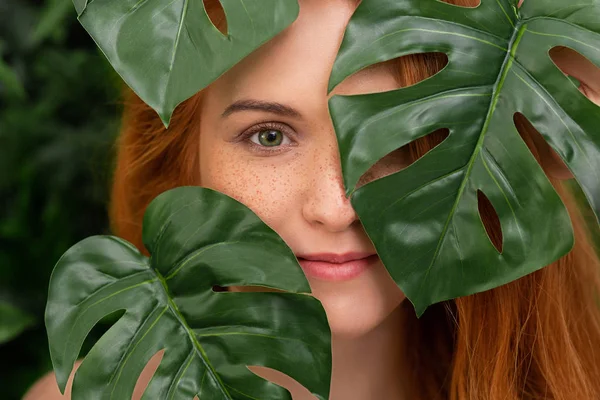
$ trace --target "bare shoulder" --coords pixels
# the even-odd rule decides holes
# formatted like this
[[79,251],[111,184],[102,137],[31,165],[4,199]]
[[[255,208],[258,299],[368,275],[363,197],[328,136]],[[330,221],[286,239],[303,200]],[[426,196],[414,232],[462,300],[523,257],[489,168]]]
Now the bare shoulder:
[[[51,372],[47,374],[37,381],[28,391],[23,398],[23,400],[71,400],[71,390],[73,379],[75,372],[81,363],[81,359],[76,363],[72,373],[68,381],[65,394],[61,394],[55,379],[55,374]],[[141,399],[143,393],[159,365],[162,358],[163,352],[161,351],[152,358],[141,374],[135,388],[132,400],[137,400]]]

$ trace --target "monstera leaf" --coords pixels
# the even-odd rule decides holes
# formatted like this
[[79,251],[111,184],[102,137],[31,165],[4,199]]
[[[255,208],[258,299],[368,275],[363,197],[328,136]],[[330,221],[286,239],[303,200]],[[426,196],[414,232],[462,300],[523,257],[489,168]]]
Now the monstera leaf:
[[[51,277],[46,317],[51,355],[59,386],[63,390],[83,342],[92,327],[106,315],[122,310],[126,311],[89,352],[75,375],[73,390],[73,399],[130,399],[139,375],[149,359],[161,349],[165,350],[162,360],[144,395],[148,399],[250,399],[291,399],[286,390],[253,374],[247,367],[254,365],[274,368],[294,378],[322,399],[328,398],[331,369],[330,332],[322,305],[308,294],[310,289],[293,253],[279,237],[248,209],[233,199],[208,189],[185,187],[164,193],[152,202],[145,216],[143,238],[151,257],[145,257],[130,244],[115,237],[99,236],[86,239],[73,247],[60,259]],[[215,292],[214,285],[225,286],[255,285],[293,292]]]
[[[427,52],[442,52],[448,56],[449,64],[436,75],[413,86],[383,93],[352,96],[334,96],[330,101],[330,110],[338,136],[345,184],[354,206],[382,260],[397,283],[414,305],[418,316],[433,303],[494,288],[542,268],[568,252],[573,246],[572,226],[564,205],[524,143],[514,125],[514,113],[524,114],[565,162],[581,186],[598,219],[600,210],[600,109],[579,92],[576,86],[552,62],[548,52],[555,46],[565,46],[578,52],[600,66],[600,0],[573,2],[551,0],[526,0],[520,10],[513,0],[483,0],[477,8],[466,8],[432,0],[363,0],[350,21],[330,79],[330,90],[348,76],[364,67],[404,55]],[[409,167],[394,174],[356,189],[359,178],[383,156],[414,140],[440,128],[449,128],[449,137]],[[477,199],[478,190],[489,199],[499,217],[503,235],[502,253],[498,251],[488,238],[478,212]]]
[[227,19],[228,34],[224,35],[214,27],[205,10],[203,0],[95,0],[73,0],[80,22],[97,43],[114,68],[143,101],[157,111],[166,126],[176,106],[208,85],[227,70],[292,23],[300,12],[297,0],[220,0]]

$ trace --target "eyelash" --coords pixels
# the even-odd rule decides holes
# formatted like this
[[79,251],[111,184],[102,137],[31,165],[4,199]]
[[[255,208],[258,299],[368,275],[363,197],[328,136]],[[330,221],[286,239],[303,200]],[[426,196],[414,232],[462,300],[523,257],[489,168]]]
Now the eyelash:
[[[280,153],[286,150],[287,147],[297,145],[291,136],[294,136],[293,131],[288,125],[275,122],[264,122],[256,125],[240,134],[238,137],[237,141],[242,142],[253,151],[267,155],[271,154]],[[267,130],[276,130],[282,132],[292,143],[286,146],[283,145],[279,146],[275,146],[271,149],[265,146],[259,145],[250,140],[255,134]]]

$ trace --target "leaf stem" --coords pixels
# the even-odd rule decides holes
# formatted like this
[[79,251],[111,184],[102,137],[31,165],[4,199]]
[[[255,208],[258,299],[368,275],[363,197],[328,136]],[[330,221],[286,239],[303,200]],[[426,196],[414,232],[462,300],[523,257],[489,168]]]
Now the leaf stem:
[[232,399],[224,384],[217,373],[215,369],[210,362],[208,356],[201,345],[198,341],[193,331],[189,326],[175,303],[172,299],[166,280],[158,270],[154,269],[155,272],[164,289],[168,304],[171,311],[185,329],[193,345],[199,353],[199,357],[208,371],[209,371],[213,378],[217,383],[223,395],[228,399]]

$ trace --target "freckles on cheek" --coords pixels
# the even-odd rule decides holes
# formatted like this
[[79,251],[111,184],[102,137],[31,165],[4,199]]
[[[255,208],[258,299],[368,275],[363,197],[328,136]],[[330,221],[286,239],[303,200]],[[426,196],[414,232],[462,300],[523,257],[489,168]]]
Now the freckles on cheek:
[[277,230],[291,212],[293,205],[291,201],[294,196],[287,171],[281,171],[279,166],[268,162],[252,160],[240,160],[239,156],[224,153],[213,153],[210,161],[205,164],[202,173],[202,182],[203,186],[219,191],[233,198],[247,206],[272,228]]

